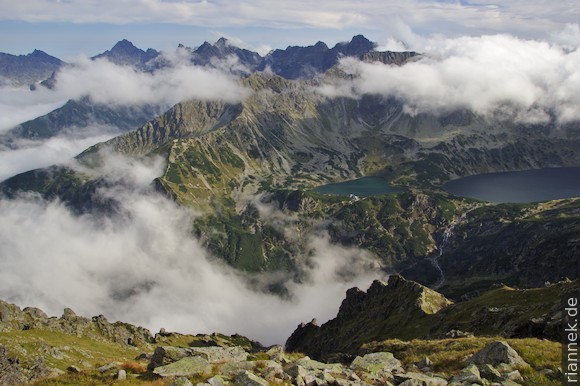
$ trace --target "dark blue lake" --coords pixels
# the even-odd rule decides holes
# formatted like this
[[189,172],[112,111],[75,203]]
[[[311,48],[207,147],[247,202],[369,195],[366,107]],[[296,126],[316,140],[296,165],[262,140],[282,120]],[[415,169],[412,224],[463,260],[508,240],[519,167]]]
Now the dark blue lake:
[[444,183],[443,188],[454,195],[473,198],[498,203],[523,203],[575,197],[580,197],[580,167],[570,167],[566,168],[551,168],[511,172],[483,174],[471,176]]
[[322,194],[341,195],[348,195],[353,194],[362,197],[378,195],[389,193],[394,193],[402,191],[402,189],[391,186],[385,178],[377,177],[361,177],[363,178],[343,182],[324,185],[314,188],[314,190]]

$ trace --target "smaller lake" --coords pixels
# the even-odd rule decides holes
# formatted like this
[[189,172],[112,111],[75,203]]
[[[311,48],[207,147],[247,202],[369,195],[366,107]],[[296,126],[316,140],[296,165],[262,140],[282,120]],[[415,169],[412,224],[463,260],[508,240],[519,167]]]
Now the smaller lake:
[[469,197],[496,203],[523,203],[575,197],[580,197],[580,167],[569,167],[567,168],[551,168],[510,172],[494,173],[475,175],[447,182],[442,188],[457,196]]
[[388,181],[380,177],[371,176],[367,177],[364,177],[354,180],[347,181],[339,183],[326,184],[315,188],[313,190],[322,194],[339,195],[349,195],[351,194],[362,197],[401,192],[402,189],[391,186]]

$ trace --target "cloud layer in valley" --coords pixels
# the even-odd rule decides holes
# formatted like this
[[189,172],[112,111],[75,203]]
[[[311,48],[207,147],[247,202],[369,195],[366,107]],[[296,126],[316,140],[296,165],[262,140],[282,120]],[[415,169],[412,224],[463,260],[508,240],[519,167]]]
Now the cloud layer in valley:
[[351,58],[342,59],[341,66],[344,71],[356,77],[351,81],[342,81],[322,86],[318,91],[328,96],[346,95],[355,97],[367,93],[381,94],[398,98],[404,102],[407,112],[414,114],[423,112],[443,113],[458,109],[468,109],[486,116],[532,123],[542,123],[550,120],[550,114],[554,114],[561,123],[580,119],[580,71],[580,50],[570,48],[574,33],[567,33],[567,46],[532,40],[526,40],[507,35],[496,35],[450,39],[427,39],[418,42],[424,55],[419,59],[402,66],[389,66],[378,63],[364,63]]
[[[162,171],[164,164],[159,159],[146,166],[109,155],[104,171],[124,185],[101,190],[100,195],[119,201],[119,211],[112,216],[74,215],[62,203],[45,201],[35,196],[25,196],[13,201],[0,200],[0,292],[5,299],[23,306],[32,305],[40,307],[52,314],[60,315],[64,307],[70,307],[82,315],[104,314],[111,320],[121,320],[147,326],[155,330],[160,328],[195,333],[205,332],[242,333],[266,343],[283,343],[299,322],[316,317],[323,321],[335,315],[347,288],[357,285],[365,288],[382,274],[372,269],[372,259],[363,251],[331,245],[325,235],[312,235],[308,243],[313,253],[302,264],[306,275],[302,283],[284,280],[291,296],[287,299],[251,289],[244,275],[209,257],[207,252],[191,234],[193,214],[149,190],[149,182]],[[252,277],[252,284],[271,281],[267,274]]]

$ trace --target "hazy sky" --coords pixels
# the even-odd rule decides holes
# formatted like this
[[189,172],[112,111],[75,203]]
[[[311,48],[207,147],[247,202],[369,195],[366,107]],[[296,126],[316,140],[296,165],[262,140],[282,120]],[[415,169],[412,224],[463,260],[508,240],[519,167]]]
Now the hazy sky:
[[306,45],[321,40],[331,45],[360,33],[377,42],[384,43],[391,39],[403,40],[412,46],[412,33],[423,36],[440,35],[451,37],[466,35],[477,36],[483,34],[508,33],[522,38],[547,39],[580,19],[580,2],[573,0],[552,1],[544,0],[512,0],[496,1],[408,0],[404,1],[382,0],[340,1],[319,0],[314,4],[310,1],[251,0],[247,1],[221,0],[30,0],[24,1],[0,0],[0,51],[23,55],[37,48],[67,60],[81,53],[91,56],[109,49],[116,41],[127,38],[141,48],[172,49],[179,43],[191,46],[200,45],[205,40],[213,42],[221,36],[232,37],[241,45],[265,53],[271,48],[284,48],[288,45]]

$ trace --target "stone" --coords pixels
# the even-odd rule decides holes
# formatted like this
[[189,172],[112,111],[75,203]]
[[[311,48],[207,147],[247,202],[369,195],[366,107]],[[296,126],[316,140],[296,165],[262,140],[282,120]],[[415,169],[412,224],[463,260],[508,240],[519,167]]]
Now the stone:
[[501,375],[499,371],[489,364],[483,364],[477,366],[480,372],[480,376],[485,379],[492,381],[498,381],[501,379]]
[[189,379],[185,377],[176,377],[170,384],[170,386],[193,386],[193,385]]
[[45,362],[43,357],[36,357],[34,365],[30,369],[30,375],[29,377],[32,382],[47,378],[53,377],[58,375],[54,371],[46,366]]
[[463,338],[470,338],[474,337],[474,334],[470,332],[465,332],[458,330],[449,330],[445,335],[446,338],[456,339]]
[[501,382],[501,386],[522,386],[521,384],[510,380],[506,380]]
[[197,356],[201,357],[205,359],[211,363],[218,363],[233,362],[246,361],[248,357],[248,354],[245,350],[238,346],[230,347],[224,347],[214,346],[212,347],[193,347],[188,350],[191,356]]
[[264,379],[255,375],[248,371],[245,370],[241,372],[237,376],[234,384],[238,386],[269,386],[269,383]]
[[223,378],[219,375],[217,375],[210,378],[206,381],[210,386],[225,386],[225,382]]
[[168,346],[156,347],[151,359],[147,369],[152,370],[157,367],[166,365],[174,362],[186,357],[191,356],[188,349]]
[[456,382],[470,385],[474,383],[479,385],[483,385],[483,384],[479,370],[476,365],[472,364],[461,370],[460,374],[455,376],[451,378],[451,383]]
[[164,366],[156,367],[152,372],[162,377],[168,377],[172,376],[177,377],[203,376],[210,375],[212,371],[212,366],[206,359],[199,357],[185,357],[177,361]]
[[507,342],[503,341],[495,341],[487,345],[481,350],[472,356],[467,362],[469,364],[489,364],[493,366],[497,366],[502,363],[504,363],[516,367],[525,367],[529,366]]
[[121,371],[120,369],[117,375],[117,380],[125,380],[127,379],[127,375],[126,371],[122,369]]
[[69,308],[65,308],[62,317],[62,319],[70,321],[73,320],[75,320],[77,317],[76,313],[71,309]]
[[424,358],[424,359],[417,363],[417,367],[423,371],[423,372],[430,371],[433,365],[433,362],[427,357]]
[[228,362],[220,365],[219,370],[219,374],[226,377],[234,377],[242,371],[246,370],[251,371],[256,367],[256,362],[252,361],[241,361],[239,362]]
[[0,385],[24,385],[28,384],[28,378],[24,375],[18,359],[12,358],[9,357],[9,350],[3,346],[0,346]]
[[121,364],[121,362],[112,362],[110,363],[109,363],[97,368],[98,371],[102,373],[115,369],[117,369]]
[[76,366],[72,365],[68,367],[67,366],[67,371],[73,373],[79,373],[82,371]]
[[286,355],[285,354],[284,349],[282,346],[276,345],[278,346],[274,346],[267,351],[266,354],[272,360],[282,364],[286,364],[290,362]]
[[437,377],[433,377],[420,373],[412,372],[408,372],[403,374],[395,374],[394,379],[396,384],[401,384],[405,383],[405,386],[411,385],[430,386],[445,386],[449,383],[445,379]]
[[367,354],[362,357],[356,357],[350,366],[351,369],[364,371],[370,374],[377,375],[387,373],[400,372],[400,373],[404,372],[400,361],[394,357],[392,353],[386,352],[378,352],[376,353]]
[[516,382],[522,382],[523,380],[523,378],[521,374],[518,370],[514,370],[514,371],[508,373],[504,375],[504,380],[508,380]]

